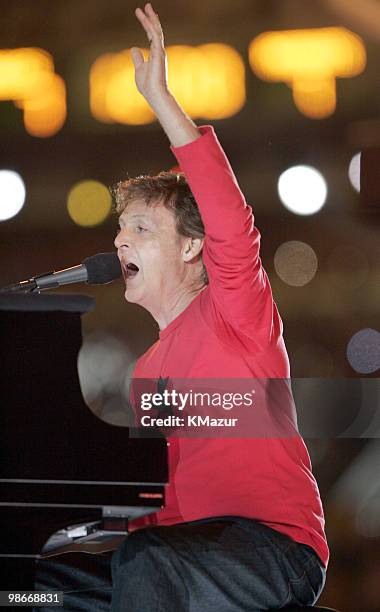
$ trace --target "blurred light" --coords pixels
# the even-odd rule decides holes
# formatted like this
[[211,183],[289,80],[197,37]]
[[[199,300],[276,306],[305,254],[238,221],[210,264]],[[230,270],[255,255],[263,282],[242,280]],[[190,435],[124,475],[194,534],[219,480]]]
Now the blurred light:
[[66,120],[66,94],[65,85],[62,79],[54,73],[54,65],[51,57],[46,51],[34,48],[24,48],[11,50],[0,50],[0,100],[13,100],[16,106],[24,110],[24,123],[26,131],[33,136],[44,137],[53,135],[60,130]]
[[103,421],[112,425],[128,427],[133,427],[135,423],[134,415],[119,395],[104,400],[102,403],[101,411],[98,415]]
[[265,32],[261,34],[249,44],[249,62],[254,73],[264,80],[272,82],[284,82],[292,88],[294,101],[300,112],[313,119],[319,119],[331,115],[336,109],[336,87],[335,78],[340,77],[352,77],[362,73],[366,64],[366,51],[362,40],[355,34],[344,28],[333,27],[329,28]]
[[43,94],[37,92],[36,96],[25,99],[22,105],[24,112],[24,124],[28,133],[34,136],[43,137],[48,137],[53,135],[59,131],[65,122],[67,113],[66,104],[66,93],[64,81],[58,75],[52,74],[46,74],[43,79],[41,77],[41,84],[44,88]]
[[24,183],[20,175],[14,171],[6,170],[0,170],[0,222],[16,216],[23,206],[24,204],[26,192]]
[[122,389],[125,371],[131,358],[128,349],[124,343],[117,338],[105,332],[96,332],[86,336],[78,356],[78,371],[82,394],[89,407],[94,403],[98,396],[104,392],[118,394]]
[[322,119],[331,115],[335,112],[336,106],[336,89],[335,80],[326,78],[321,80],[315,79],[311,80],[306,78],[296,80],[293,85],[293,99],[298,110],[306,116],[312,119]]
[[112,203],[111,195],[107,187],[100,182],[92,180],[88,180],[77,183],[69,192],[67,206],[70,217],[77,224],[83,226],[94,226],[103,222],[107,217],[111,209]]
[[0,99],[5,100],[13,100],[17,101],[31,96],[39,85],[39,79],[41,74],[53,72],[54,68],[53,62],[50,54],[40,49],[34,48],[20,48],[18,49],[10,49],[0,50]]
[[279,196],[284,206],[294,213],[300,215],[310,215],[319,211],[325,203],[327,192],[327,185],[325,180],[321,173],[314,168],[307,166],[301,165],[290,168],[281,174],[278,183],[278,190]]
[[[135,83],[134,74],[134,66],[129,51],[125,51],[114,56],[111,63],[112,72],[109,77],[108,82],[104,83],[105,87],[105,100],[106,108],[111,119],[116,122],[134,125],[141,125],[153,122],[155,119],[155,115],[147,102],[139,92]],[[144,60],[148,60],[148,50],[143,49]]]
[[303,286],[310,282],[316,274],[318,267],[318,260],[315,251],[306,243],[298,241],[289,241],[282,244],[277,250],[274,257],[274,266],[277,274],[284,282],[292,286]]
[[349,167],[348,174],[351,184],[356,191],[360,193],[360,169],[361,157],[361,153],[357,153],[352,157]]
[[245,82],[245,69],[244,62],[239,53],[230,46],[219,43],[201,45],[197,47],[175,46],[168,48],[168,78],[170,89],[175,97],[186,112],[195,118],[202,117],[209,119],[219,119],[231,117],[240,111],[246,101]]
[[354,334],[348,344],[346,354],[349,362],[351,366],[356,372],[364,374],[369,374],[377,371],[380,367],[380,333],[374,329],[366,328]]
[[94,62],[90,70],[89,84],[90,96],[90,110],[93,116],[98,120],[105,123],[115,123],[111,118],[107,109],[106,98],[106,94],[107,84],[112,76],[113,70],[112,64],[114,55],[108,53],[101,56]]
[[[240,111],[245,102],[245,70],[244,63],[238,52],[229,46],[215,43],[194,47],[178,45],[166,48],[168,60],[168,83],[173,94],[185,111],[194,118],[201,116],[210,119],[219,119],[229,117]],[[134,67],[129,50],[118,53],[102,55],[94,62],[90,72],[90,106],[93,116],[99,120],[108,123],[116,122],[134,125],[142,125],[155,121],[155,115],[137,88],[134,77]],[[145,60],[149,57],[148,49],[141,49]]]
[[340,288],[347,290],[351,290],[356,289],[362,285],[367,281],[369,273],[369,263],[365,253],[361,250],[351,245],[337,246],[328,257],[328,270],[331,281]]

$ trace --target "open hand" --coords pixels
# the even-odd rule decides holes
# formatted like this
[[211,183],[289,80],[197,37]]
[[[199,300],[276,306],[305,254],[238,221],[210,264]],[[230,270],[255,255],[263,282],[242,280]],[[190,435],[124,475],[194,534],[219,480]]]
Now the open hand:
[[150,51],[148,60],[144,61],[142,51],[135,47],[131,48],[131,55],[135,70],[135,79],[137,87],[139,91],[149,103],[158,98],[159,96],[168,92],[167,77],[167,63],[166,54],[164,46],[164,38],[162,29],[158,15],[154,11],[151,4],[147,2],[144,11],[138,7],[135,11],[135,15],[143,27],[150,43]]

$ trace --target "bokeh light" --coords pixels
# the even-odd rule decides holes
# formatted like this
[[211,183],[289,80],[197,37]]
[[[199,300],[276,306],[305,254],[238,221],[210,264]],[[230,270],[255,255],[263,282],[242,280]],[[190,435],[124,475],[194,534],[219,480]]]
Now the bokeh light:
[[348,174],[350,182],[354,189],[358,192],[360,192],[360,174],[361,152],[355,154],[351,160],[349,167]]
[[[155,115],[146,100],[139,92],[135,83],[134,72],[134,67],[129,50],[110,56],[111,62],[108,67],[103,66],[107,71],[107,79],[98,83],[97,88],[99,92],[104,88],[104,109],[109,119],[118,123],[134,125],[142,125],[150,123],[155,120]],[[145,62],[148,59],[149,51],[145,49],[142,50]],[[90,82],[94,82],[97,73],[90,73],[94,75]]]
[[376,372],[380,367],[380,332],[370,328],[366,328],[359,331],[353,335],[348,344],[346,354],[349,362],[351,366],[357,373],[368,374]]
[[64,124],[67,115],[66,98],[66,89],[65,84],[62,78],[55,74],[46,74],[40,77],[40,87],[42,88],[43,94],[39,92],[19,104],[20,107],[24,109],[24,124],[27,132],[33,136],[44,138],[52,136],[58,132]]
[[284,82],[292,88],[294,102],[299,111],[311,119],[321,119],[334,113],[336,106],[336,77],[346,78],[356,76],[364,70],[366,63],[366,52],[362,38],[344,28],[332,27],[297,30],[271,31],[262,33],[251,42],[249,49],[249,60],[252,70],[261,78],[270,82]]
[[24,205],[26,192],[24,183],[20,175],[16,172],[9,170],[0,170],[0,192],[1,196],[0,213],[0,221],[7,220],[17,215]]
[[282,244],[277,250],[274,257],[274,265],[277,275],[288,285],[300,287],[305,285],[311,281],[317,272],[318,266],[318,259],[316,254],[312,247],[306,243],[299,241],[289,241]]
[[112,200],[110,192],[105,185],[100,182],[92,180],[78,182],[70,191],[68,197],[67,206],[68,212],[72,220],[78,225],[87,227],[98,225],[104,221],[110,213],[112,205]]
[[[242,56],[231,46],[220,43],[211,43],[195,47],[184,45],[167,46],[166,50],[168,61],[168,83],[173,94],[185,111],[193,118],[203,117],[210,119],[220,119],[229,117],[240,111],[246,101],[245,74],[245,66]],[[134,71],[130,50],[125,50],[115,54],[109,53],[100,56],[93,64],[90,71],[90,112],[100,121],[107,123],[115,122],[132,125],[142,125],[152,123],[157,118],[135,84]],[[149,56],[149,49],[140,49],[146,61]]]
[[16,48],[14,49],[0,49],[0,99],[19,101],[34,94],[39,86],[39,79],[41,74],[51,73],[55,70],[52,56],[47,52],[38,48]]
[[301,113],[311,119],[321,119],[330,116],[335,112],[337,100],[336,95],[336,86],[335,79],[330,78],[315,79],[311,80],[309,78],[296,80],[293,85],[293,99],[296,106]]
[[133,420],[123,396],[125,373],[132,360],[131,354],[125,343],[108,332],[99,331],[86,335],[78,356],[78,372],[82,394],[90,410],[100,418],[106,422],[119,425],[133,425]]
[[56,134],[62,127],[65,121],[67,112],[66,101],[66,90],[64,80],[54,73],[54,65],[52,56],[41,48],[20,48],[18,49],[6,49],[0,50],[0,100],[12,100],[16,106],[24,111],[24,123],[26,131],[31,135],[43,138]]
[[296,214],[301,215],[309,215],[314,214],[320,210],[325,203],[327,195],[327,185],[325,179],[319,171],[312,167],[304,165],[298,165],[290,168],[281,174],[278,183],[278,193],[281,201],[287,209]]
[[171,91],[180,104],[188,114],[194,118],[203,117],[214,120],[231,117],[240,111],[246,101],[245,80],[245,67],[243,59],[237,50],[228,45],[220,43],[209,43],[198,47],[174,46],[168,48],[168,80]]

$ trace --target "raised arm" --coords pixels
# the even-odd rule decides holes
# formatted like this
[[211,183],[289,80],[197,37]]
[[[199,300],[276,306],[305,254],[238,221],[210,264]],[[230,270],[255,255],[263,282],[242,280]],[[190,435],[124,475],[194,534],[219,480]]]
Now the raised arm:
[[203,256],[209,279],[211,294],[217,310],[223,313],[223,319],[228,321],[242,332],[263,346],[275,340],[282,334],[282,325],[273,299],[269,282],[260,260],[260,235],[254,224],[252,210],[246,203],[227,158],[217,139],[212,127],[206,126],[198,128],[180,107],[170,92],[167,83],[167,65],[163,34],[159,19],[151,5],[147,4],[144,11],[136,8],[136,16],[144,28],[150,43],[150,55],[146,62],[140,50],[132,48],[131,53],[135,68],[135,76],[137,87],[152,108],[166,133],[199,207],[205,229]]
[[195,141],[200,135],[197,127],[178,104],[169,91],[167,80],[167,62],[162,28],[158,16],[153,9],[151,3],[146,3],[144,11],[137,7],[135,14],[145,30],[150,44],[150,52],[148,60],[144,61],[142,52],[134,46],[131,50],[131,54],[135,69],[135,79],[137,87],[152,109],[168,137],[173,147],[179,147]]

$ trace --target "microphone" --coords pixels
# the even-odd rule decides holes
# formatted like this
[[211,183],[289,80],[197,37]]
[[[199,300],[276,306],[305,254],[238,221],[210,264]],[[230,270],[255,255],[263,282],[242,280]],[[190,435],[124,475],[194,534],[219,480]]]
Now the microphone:
[[49,272],[0,289],[0,293],[38,292],[44,290],[58,287],[64,285],[81,282],[86,282],[89,284],[107,284],[120,277],[122,273],[120,263],[116,253],[113,252],[109,253],[100,253],[86,258],[81,264],[62,270]]

